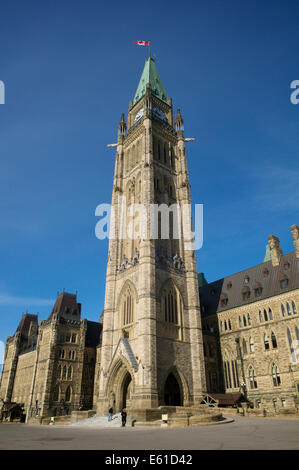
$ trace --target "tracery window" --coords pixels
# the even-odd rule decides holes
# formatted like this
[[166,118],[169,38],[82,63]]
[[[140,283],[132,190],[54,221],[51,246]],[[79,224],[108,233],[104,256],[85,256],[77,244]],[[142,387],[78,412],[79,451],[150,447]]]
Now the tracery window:
[[[161,299],[161,303],[162,317],[164,321],[169,323],[180,324],[180,315],[183,310],[183,306],[181,296],[176,288],[173,283],[169,283],[163,290]],[[227,329],[227,325],[225,321],[225,330]]]
[[281,383],[280,375],[278,367],[276,364],[273,364],[272,367],[272,374],[273,384],[275,387],[280,385]]
[[266,332],[264,335],[264,342],[265,350],[269,350],[270,348],[269,342],[269,338]]
[[285,308],[283,304],[281,304],[281,308],[282,316],[285,317]]
[[272,346],[274,349],[277,348],[277,342],[276,337],[273,331],[271,334],[271,338]]
[[121,310],[122,318],[122,324],[124,325],[128,325],[132,323],[133,323],[134,319],[135,305],[135,298],[132,289],[129,285],[122,296]]
[[66,390],[65,396],[65,400],[66,402],[70,402],[71,400],[72,391],[71,386],[67,386],[69,387]]
[[257,388],[257,384],[256,375],[254,370],[252,366],[250,366],[249,369],[249,381],[250,387],[251,389],[255,389]]

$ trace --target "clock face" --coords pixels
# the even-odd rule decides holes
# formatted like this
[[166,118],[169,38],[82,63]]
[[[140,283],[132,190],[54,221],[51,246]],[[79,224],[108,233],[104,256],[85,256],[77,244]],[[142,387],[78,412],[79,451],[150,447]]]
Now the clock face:
[[157,108],[153,108],[153,110],[152,111],[155,116],[159,119],[165,122],[169,122],[168,121],[164,113],[161,109]]
[[134,122],[135,123],[143,117],[144,113],[144,109],[143,108],[136,114]]

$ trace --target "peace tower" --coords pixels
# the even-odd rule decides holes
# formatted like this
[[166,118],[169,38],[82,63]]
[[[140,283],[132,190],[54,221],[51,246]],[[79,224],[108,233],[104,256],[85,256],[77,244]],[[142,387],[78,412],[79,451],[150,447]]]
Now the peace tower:
[[[169,212],[169,237],[164,237],[161,228],[161,213],[157,219],[157,237],[152,237],[149,225],[150,221],[146,220],[147,227],[146,235],[130,236],[129,230],[121,230],[121,201],[125,200],[125,228],[133,226],[137,232],[143,222],[134,223],[135,212],[130,220],[130,207],[134,204],[141,204],[149,215],[151,205],[158,204],[168,208],[174,204],[181,206],[191,204],[189,180],[186,157],[183,119],[179,109],[174,121],[172,99],[168,98],[153,58],[148,57],[134,98],[129,104],[127,124],[123,113],[119,124],[112,198],[112,205],[115,215],[115,238],[110,238],[108,258],[100,367],[98,371],[98,397],[97,412],[104,415],[111,404],[117,412],[124,407],[136,409],[154,408],[161,405],[196,405],[206,390],[204,364],[203,345],[195,251],[191,249],[186,249],[184,228],[180,218]],[[179,238],[174,236],[176,224],[181,233]]]

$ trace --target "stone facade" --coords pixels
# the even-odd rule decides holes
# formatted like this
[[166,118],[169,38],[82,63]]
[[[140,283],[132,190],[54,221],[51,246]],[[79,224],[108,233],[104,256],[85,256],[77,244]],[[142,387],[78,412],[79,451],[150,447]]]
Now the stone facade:
[[298,235],[297,226],[291,226],[295,247],[294,252],[283,255],[278,238],[269,235],[270,259],[259,265],[210,284],[203,285],[200,289],[203,323],[206,330],[213,329],[215,340],[218,344],[221,361],[218,366],[224,380],[218,384],[226,393],[242,391],[250,402],[252,407],[275,413],[286,410],[294,410],[298,408],[299,386],[299,255],[294,231]]
[[[146,62],[142,78],[133,103],[129,105],[127,125],[123,114],[119,126],[112,200],[112,206],[118,219],[121,209],[121,198],[125,198],[127,218],[132,204],[141,204],[147,215],[146,222],[139,217],[135,226],[144,224],[142,236],[137,228],[133,237],[127,232],[122,236],[119,225],[115,223],[115,237],[110,239],[108,259],[101,356],[101,362],[97,363],[98,387],[99,392],[97,410],[102,415],[111,404],[118,410],[130,403],[137,409],[153,408],[160,405],[188,405],[197,402],[206,390],[203,354],[203,348],[195,253],[193,249],[186,249],[184,227],[180,239],[175,239],[172,232],[175,222],[169,222],[170,235],[168,239],[162,237],[158,218],[156,222],[157,237],[152,236],[149,216],[152,204],[164,204],[168,207],[175,203],[180,207],[191,202],[182,116],[179,111],[174,122],[172,100],[167,98],[158,75],[154,59],[148,58]],[[128,217],[124,226],[128,227]]]
[[[94,409],[103,416],[112,405],[115,412],[125,407],[135,411],[135,415],[147,414],[161,406],[197,407],[210,394],[228,403],[234,395],[247,399],[253,407],[268,413],[298,409],[299,380],[299,227],[295,224],[291,228],[295,251],[284,256],[278,238],[271,234],[264,263],[208,284],[202,275],[197,276],[195,252],[186,242],[185,226],[175,221],[175,213],[168,219],[169,237],[163,237],[159,216],[156,220],[157,237],[152,236],[149,217],[141,219],[131,208],[140,203],[148,215],[152,204],[170,206],[176,203],[180,208],[191,202],[185,143],[183,119],[179,110],[175,121],[172,100],[167,97],[153,59],[148,57],[134,100],[130,102],[127,124],[123,114],[119,124],[112,197],[115,218],[110,222],[114,234],[109,243],[104,311],[99,323],[81,319],[81,307],[74,294],[60,293],[49,318],[39,323],[36,315],[24,314],[15,334],[7,339],[4,362],[0,384],[0,419],[14,409],[16,416],[22,406],[27,421],[42,422],[53,416],[68,415],[73,411]],[[177,239],[173,234],[176,223],[181,229],[181,237]],[[124,233],[120,222],[124,198]]]
[[64,293],[59,294],[50,317],[39,324],[36,315],[24,314],[16,332],[14,336],[7,339],[0,386],[0,398],[6,403],[16,403],[22,405],[27,421],[35,421],[40,422],[43,418],[69,414],[74,410],[92,408],[96,349],[100,340],[101,325],[81,318],[81,305],[77,303],[76,295]]

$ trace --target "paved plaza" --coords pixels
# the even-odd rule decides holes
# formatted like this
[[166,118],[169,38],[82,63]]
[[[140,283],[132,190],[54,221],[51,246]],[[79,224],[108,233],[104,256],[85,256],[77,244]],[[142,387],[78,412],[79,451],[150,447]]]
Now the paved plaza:
[[234,422],[227,424],[189,428],[164,429],[156,428],[112,428],[114,429],[70,426],[40,426],[20,424],[0,424],[0,450],[119,450],[196,450],[284,450],[299,449],[299,420],[295,419],[247,418],[237,417]]

